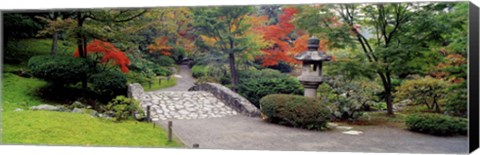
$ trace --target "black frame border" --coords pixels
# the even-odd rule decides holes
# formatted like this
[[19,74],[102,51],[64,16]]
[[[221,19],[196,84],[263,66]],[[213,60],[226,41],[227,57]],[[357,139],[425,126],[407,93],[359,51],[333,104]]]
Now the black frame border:
[[468,132],[469,140],[469,152],[471,153],[476,150],[479,146],[479,70],[479,42],[480,44],[479,35],[479,22],[480,16],[479,7],[474,4],[475,3],[470,2],[469,9],[469,54],[468,58],[469,62],[468,69],[468,88],[469,92],[468,97],[469,108],[468,106],[469,116],[469,134]]

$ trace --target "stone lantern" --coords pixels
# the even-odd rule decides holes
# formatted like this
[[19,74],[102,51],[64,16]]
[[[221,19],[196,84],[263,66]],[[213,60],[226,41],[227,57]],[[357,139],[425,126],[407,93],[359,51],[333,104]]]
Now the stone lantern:
[[298,78],[304,87],[304,96],[314,98],[316,98],[317,90],[318,86],[323,82],[322,75],[322,61],[330,61],[332,57],[327,55],[326,55],[324,51],[317,51],[319,47],[320,40],[312,36],[308,41],[308,50],[300,54],[295,56],[295,59],[303,62],[302,71],[301,75]]

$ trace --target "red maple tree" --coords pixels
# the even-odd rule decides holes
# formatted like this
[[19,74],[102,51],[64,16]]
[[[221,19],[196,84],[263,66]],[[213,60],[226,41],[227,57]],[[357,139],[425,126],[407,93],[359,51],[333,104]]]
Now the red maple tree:
[[[260,58],[263,66],[272,66],[276,65],[281,61],[298,64],[300,62],[294,59],[294,55],[307,50],[307,41],[310,35],[302,30],[296,29],[294,24],[292,22],[294,15],[299,11],[292,7],[282,8],[283,13],[279,17],[279,22],[274,25],[270,25],[258,28],[262,32],[265,39],[266,40],[273,42],[272,46],[262,49],[263,54]],[[326,41],[321,40],[320,50],[325,50],[325,45]],[[297,36],[296,39],[292,39],[291,35],[292,36]]]
[[[95,39],[93,41],[88,44],[86,49],[87,53],[87,55],[90,54],[97,54],[101,53],[102,55],[101,56],[100,63],[104,64],[108,64],[109,62],[113,61],[115,65],[119,66],[122,72],[127,73],[129,70],[127,66],[130,64],[130,61],[126,54],[112,44],[111,43]],[[76,49],[73,56],[78,57],[80,56],[78,49]]]

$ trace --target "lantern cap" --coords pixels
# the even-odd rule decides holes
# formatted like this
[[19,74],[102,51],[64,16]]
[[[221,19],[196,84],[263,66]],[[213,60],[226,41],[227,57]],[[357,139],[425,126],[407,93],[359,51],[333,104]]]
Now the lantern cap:
[[319,47],[320,41],[319,39],[313,36],[308,40],[308,46],[307,44],[308,51],[305,51],[295,56],[296,61],[297,60],[304,61],[330,61],[332,57],[327,55],[323,52],[317,51]]

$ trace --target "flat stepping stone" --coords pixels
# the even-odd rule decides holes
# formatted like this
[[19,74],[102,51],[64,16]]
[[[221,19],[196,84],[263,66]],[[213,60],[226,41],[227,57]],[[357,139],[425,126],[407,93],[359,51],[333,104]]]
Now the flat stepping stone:
[[354,127],[346,126],[336,126],[336,128],[344,130],[350,130]]
[[351,135],[360,135],[364,133],[362,131],[350,130],[351,131],[346,131],[342,132],[342,134]]
[[328,126],[337,127],[339,125],[335,123],[329,123],[331,122],[327,123]]

